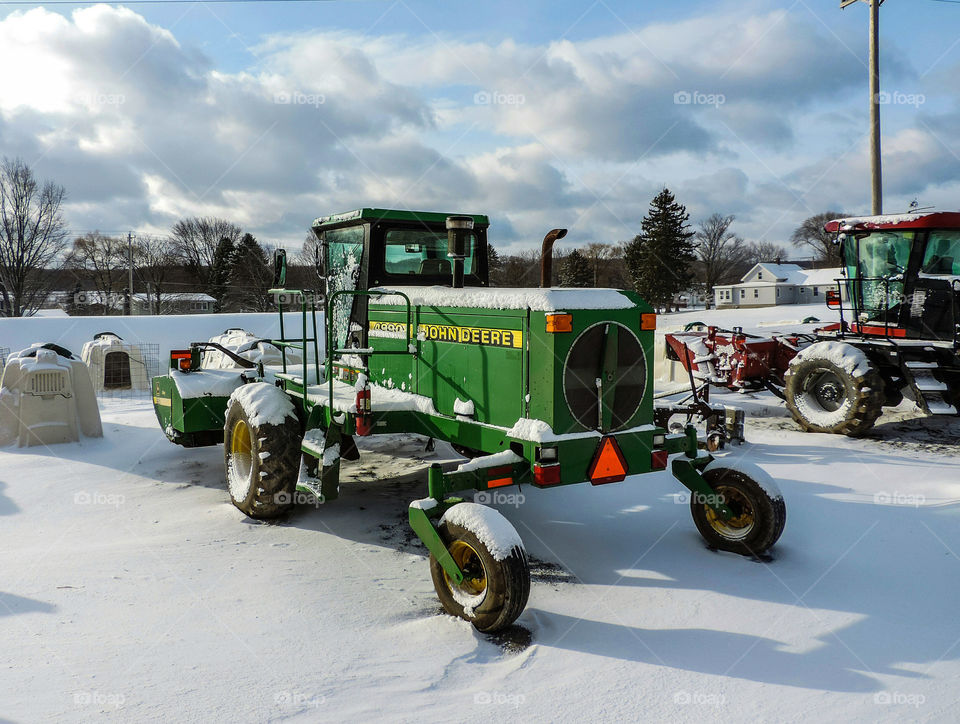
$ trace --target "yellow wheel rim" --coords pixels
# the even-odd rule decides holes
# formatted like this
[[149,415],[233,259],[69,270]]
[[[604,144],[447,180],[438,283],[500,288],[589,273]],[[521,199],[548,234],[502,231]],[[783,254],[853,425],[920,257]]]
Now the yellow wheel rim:
[[451,589],[458,588],[462,591],[471,595],[480,595],[485,591],[487,584],[486,574],[480,556],[474,548],[464,541],[459,540],[452,542],[448,549],[453,560],[464,574],[464,579],[459,586],[455,583],[444,573],[447,583]]
[[[230,439],[230,463],[232,470],[231,491],[244,496],[249,489],[252,466],[252,437],[250,428],[244,420],[237,420],[232,429]],[[246,485],[246,491],[241,489]]]
[[748,497],[737,488],[726,486],[719,486],[714,489],[718,495],[722,497],[723,501],[734,513],[734,517],[726,521],[716,514],[714,510],[708,506],[704,505],[707,522],[713,530],[723,537],[729,540],[740,540],[748,536],[755,524],[755,512],[752,504]]

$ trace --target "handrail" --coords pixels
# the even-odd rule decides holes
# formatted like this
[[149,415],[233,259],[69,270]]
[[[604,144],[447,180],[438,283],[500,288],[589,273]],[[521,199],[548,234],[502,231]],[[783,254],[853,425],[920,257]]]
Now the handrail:
[[[333,358],[334,354],[372,354],[368,352],[359,352],[357,348],[352,348],[341,349],[336,347],[333,329],[333,313],[334,303],[340,296],[359,296],[378,297],[388,295],[397,295],[404,299],[406,306],[406,339],[407,347],[403,350],[378,350],[375,354],[417,354],[409,349],[412,331],[412,308],[410,298],[403,292],[383,289],[371,290],[353,290],[345,289],[336,291],[325,300],[325,311],[327,330],[325,337],[325,362],[326,380],[328,384],[328,399],[329,409],[333,411],[333,388],[334,376],[330,371],[334,363]],[[306,397],[306,392],[304,392],[305,405],[307,404]],[[364,362],[364,368],[369,371]]]

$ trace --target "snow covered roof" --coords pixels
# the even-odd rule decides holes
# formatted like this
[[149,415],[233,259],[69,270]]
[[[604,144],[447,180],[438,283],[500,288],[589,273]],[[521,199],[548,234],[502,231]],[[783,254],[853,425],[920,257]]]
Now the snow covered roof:
[[[212,302],[216,301],[214,297],[203,293],[163,293],[159,296],[162,302],[175,302],[179,301],[190,302],[197,301]],[[142,293],[136,293],[132,296],[138,301],[147,301],[147,295]],[[149,295],[152,300],[156,300],[156,295]]]
[[839,266],[832,268],[828,268],[812,270],[807,270],[803,272],[804,279],[800,284],[806,286],[816,285],[827,286],[836,284],[836,280],[842,276],[842,270]]
[[770,262],[761,262],[752,267],[740,280],[745,281],[759,270],[768,274],[770,278],[758,280],[761,282],[783,282],[796,284],[801,283],[797,275],[803,272],[802,268],[795,264],[778,264]]
[[921,212],[917,213],[893,214],[856,217],[850,217],[832,220],[824,224],[824,230],[830,232],[841,230],[888,228],[960,228],[960,212]]
[[[420,287],[410,286],[396,286],[384,291],[396,291],[407,294],[413,306],[458,307],[498,309],[528,309],[536,311],[560,311],[574,309],[623,309],[633,307],[634,303],[620,290],[601,288],[497,288],[467,287],[457,289],[439,286]],[[403,297],[386,294],[371,301],[376,304],[404,304]]]

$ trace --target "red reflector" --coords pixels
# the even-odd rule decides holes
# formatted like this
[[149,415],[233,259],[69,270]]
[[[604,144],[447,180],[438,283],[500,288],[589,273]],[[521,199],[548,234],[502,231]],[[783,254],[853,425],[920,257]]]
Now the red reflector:
[[487,476],[492,478],[493,477],[499,477],[508,476],[508,477],[512,475],[513,469],[511,465],[506,465],[487,469]]
[[543,466],[537,464],[533,466],[534,476],[534,482],[538,485],[548,485],[560,483],[561,479],[560,465],[558,464]]
[[588,477],[594,485],[616,482],[622,481],[627,475],[627,465],[619,446],[613,437],[605,437],[601,441],[596,454],[588,470]]
[[668,457],[668,452],[665,450],[654,450],[651,455],[651,469],[663,469],[667,467]]
[[506,486],[514,484],[512,477],[504,477],[506,478],[493,479],[488,481],[487,484],[489,488],[493,488]]
[[173,350],[170,354],[170,359],[191,359],[191,350]]

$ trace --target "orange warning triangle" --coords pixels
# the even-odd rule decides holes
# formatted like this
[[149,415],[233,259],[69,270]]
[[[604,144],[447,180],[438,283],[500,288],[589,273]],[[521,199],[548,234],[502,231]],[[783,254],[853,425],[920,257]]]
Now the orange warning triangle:
[[594,485],[622,481],[627,475],[627,465],[619,446],[613,437],[603,437],[588,471],[588,477]]

